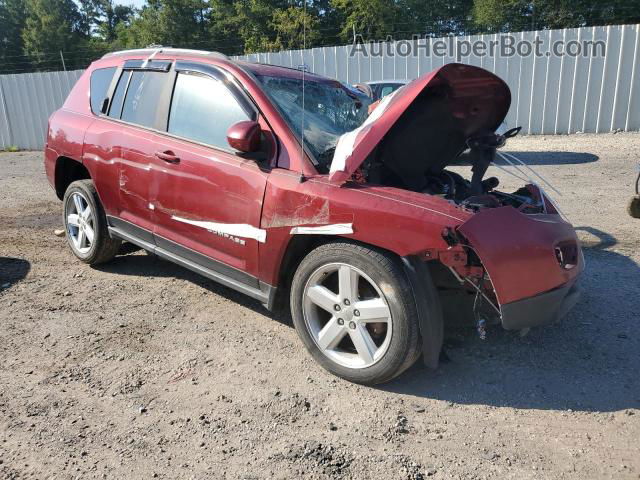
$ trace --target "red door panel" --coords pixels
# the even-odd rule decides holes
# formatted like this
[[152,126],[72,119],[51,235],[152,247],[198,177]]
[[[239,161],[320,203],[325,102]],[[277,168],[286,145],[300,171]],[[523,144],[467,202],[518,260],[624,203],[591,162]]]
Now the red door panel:
[[153,224],[152,211],[149,204],[150,194],[151,170],[155,160],[156,143],[154,134],[141,128],[125,126],[121,129],[120,134],[122,149],[122,156],[118,170],[119,200],[119,217],[151,232],[153,231]]
[[187,142],[157,135],[157,151],[178,158],[178,162],[164,160],[155,156],[153,170],[153,180],[150,186],[150,196],[153,207],[156,239],[158,246],[164,238],[230,267],[244,271],[256,277],[258,268],[257,260],[259,243],[264,242],[265,232],[260,229],[260,218],[267,177],[267,173],[261,170],[255,161],[243,159],[233,154]]

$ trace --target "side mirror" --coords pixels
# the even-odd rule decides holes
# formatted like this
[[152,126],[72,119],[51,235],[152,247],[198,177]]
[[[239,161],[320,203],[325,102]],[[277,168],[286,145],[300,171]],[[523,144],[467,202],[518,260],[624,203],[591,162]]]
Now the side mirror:
[[240,121],[229,128],[227,132],[227,141],[232,148],[244,153],[251,153],[259,151],[261,140],[261,129],[258,123],[254,121]]

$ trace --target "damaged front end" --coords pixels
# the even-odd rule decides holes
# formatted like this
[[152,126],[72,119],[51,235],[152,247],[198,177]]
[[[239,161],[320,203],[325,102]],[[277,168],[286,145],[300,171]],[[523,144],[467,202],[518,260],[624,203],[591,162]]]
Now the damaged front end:
[[[439,275],[445,317],[467,318],[470,313],[481,334],[485,323],[501,323],[506,330],[520,330],[552,323],[563,317],[575,304],[579,296],[576,280],[584,267],[584,260],[575,231],[557,212],[526,213],[510,206],[480,210],[464,223],[444,235],[450,243],[450,249],[439,256],[440,263],[448,269],[455,282],[447,281],[446,275]],[[536,190],[544,197],[537,187],[530,185],[530,190]]]
[[[548,183],[513,155],[498,152],[508,139],[518,134],[519,127],[501,134],[495,133],[508,112],[511,98],[508,86],[498,77],[483,69],[467,65],[449,64],[412,82],[383,100],[363,125],[338,140],[330,171],[330,180],[343,183],[351,181],[406,190],[440,198],[444,204],[453,205],[469,217],[461,223],[444,229],[441,236],[449,247],[425,252],[432,274],[442,301],[445,319],[469,319],[470,314],[482,337],[486,323],[500,323],[508,330],[520,330],[553,322],[565,314],[576,303],[578,292],[575,282],[585,264],[573,227],[565,220],[553,202],[536,183]],[[513,192],[500,192],[498,177],[484,177],[491,164],[522,180],[522,186]],[[471,166],[471,176],[467,179],[450,167]],[[497,155],[513,168],[508,170],[496,162]]]

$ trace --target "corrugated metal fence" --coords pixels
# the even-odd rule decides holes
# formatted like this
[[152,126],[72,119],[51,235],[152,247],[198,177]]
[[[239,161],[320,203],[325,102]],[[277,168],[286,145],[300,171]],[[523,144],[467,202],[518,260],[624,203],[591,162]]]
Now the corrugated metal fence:
[[[618,130],[631,131],[640,130],[640,65],[638,61],[640,38],[640,25],[626,25],[463,37],[451,39],[421,39],[417,55],[402,56],[395,53],[400,49],[400,42],[379,45],[382,55],[376,56],[360,52],[350,56],[352,45],[249,55],[237,58],[297,68],[305,64],[309,71],[351,83],[388,79],[412,79],[441,65],[455,61],[480,66],[494,72],[509,84],[512,94],[512,104],[506,121],[509,126],[523,125],[523,134],[560,134],[580,132],[608,132]],[[59,106],[81,72],[51,73],[0,76],[0,147],[14,145],[23,148],[42,148],[47,117]],[[509,35],[517,42],[538,40],[540,56],[519,54],[504,57],[497,48],[494,55],[470,55],[457,58],[462,52],[459,42],[498,42]],[[606,47],[604,56],[595,48],[580,56],[557,55],[551,45],[560,41],[567,45],[571,42],[602,41]],[[440,40],[453,43],[454,47],[446,56],[435,56],[428,49]],[[366,45],[367,52],[371,53],[370,46]]]
[[0,149],[16,146],[22,149],[39,149],[43,148],[48,119],[52,112],[61,107],[69,92],[83,71],[34,73],[6,75],[0,76]]

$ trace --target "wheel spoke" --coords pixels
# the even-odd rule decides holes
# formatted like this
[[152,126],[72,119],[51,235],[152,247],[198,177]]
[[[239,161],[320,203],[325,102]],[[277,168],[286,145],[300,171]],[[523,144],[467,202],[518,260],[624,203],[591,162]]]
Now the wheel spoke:
[[338,324],[336,317],[332,317],[320,331],[318,335],[318,345],[322,350],[330,349],[334,349],[340,342],[346,333],[345,329]]
[[76,214],[81,215],[84,210],[83,206],[82,205],[82,200],[80,196],[81,195],[75,194],[73,196],[74,206],[75,204]]
[[374,355],[377,349],[377,347],[367,329],[363,324],[357,324],[354,330],[349,329],[349,334],[352,341],[361,360],[367,364],[373,361]]
[[69,214],[67,217],[67,223],[72,226],[79,227],[79,216],[76,214]]
[[90,246],[93,242],[94,236],[94,230],[89,225],[85,225],[85,227],[84,232],[89,243]]
[[334,305],[338,304],[339,300],[337,296],[327,288],[320,285],[316,285],[307,289],[307,295],[312,302],[319,307],[333,314],[334,312]]
[[358,297],[358,283],[359,277],[357,272],[348,266],[343,265],[339,267],[339,295],[341,299],[348,299],[352,302],[356,301]]
[[83,210],[81,215],[84,220],[87,221],[88,221],[91,215],[91,208],[87,203],[87,207]]
[[84,232],[82,228],[78,228],[78,233],[76,239],[76,248],[81,249],[85,248],[85,242],[86,238]]
[[354,307],[360,314],[358,319],[363,322],[388,322],[390,318],[390,310],[381,297],[357,302]]

